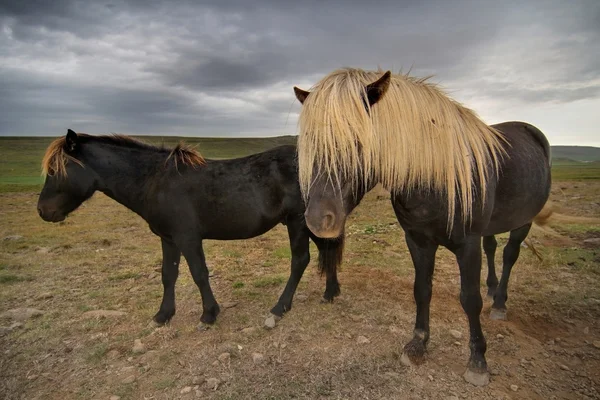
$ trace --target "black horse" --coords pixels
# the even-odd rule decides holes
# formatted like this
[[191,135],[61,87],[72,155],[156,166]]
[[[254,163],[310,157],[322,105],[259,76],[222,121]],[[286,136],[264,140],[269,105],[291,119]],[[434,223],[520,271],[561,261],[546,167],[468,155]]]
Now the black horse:
[[[391,200],[396,216],[403,229],[415,270],[414,294],[417,312],[413,339],[404,346],[402,361],[407,364],[422,362],[429,336],[429,313],[436,252],[440,244],[454,253],[460,266],[460,301],[469,321],[471,354],[464,378],[475,385],[483,385],[490,381],[485,358],[486,344],[479,319],[482,306],[480,283],[483,244],[490,268],[488,279],[489,292],[494,295],[493,312],[504,314],[510,272],[533,222],[542,222],[551,214],[546,206],[551,186],[550,146],[542,132],[530,124],[519,122],[506,122],[488,127],[471,111],[450,99],[434,86],[416,78],[352,69],[342,69],[329,74],[309,92],[295,88],[297,98],[302,104],[298,149],[300,186],[307,200],[305,217],[310,230],[322,238],[333,238],[342,233],[346,218],[368,192],[379,182],[392,191]],[[495,275],[493,261],[496,245],[493,235],[510,231],[510,238],[504,251],[503,272],[499,285]]]
[[180,145],[172,149],[160,148],[140,142],[126,136],[93,136],[68,130],[66,137],[59,138],[50,145],[44,158],[43,169],[47,176],[38,203],[38,214],[46,221],[55,222],[62,221],[96,191],[100,191],[138,214],[145,219],[153,233],[161,237],[163,258],[162,265],[163,299],[159,310],[154,317],[155,323],[164,324],[175,315],[175,284],[177,279],[181,254],[186,258],[193,278],[201,293],[203,305],[201,322],[209,324],[214,323],[219,312],[219,307],[209,284],[209,276],[202,244],[205,239],[228,240],[252,238],[265,233],[280,223],[287,226],[291,249],[291,273],[285,289],[271,312],[278,318],[291,309],[293,296],[310,259],[309,238],[315,242],[319,251],[319,269],[327,276],[324,300],[331,302],[340,292],[336,272],[343,253],[343,236],[335,240],[320,239],[310,232],[304,220],[305,206],[299,189],[295,146],[281,146],[264,152],[241,158],[226,160],[206,160],[191,148]]

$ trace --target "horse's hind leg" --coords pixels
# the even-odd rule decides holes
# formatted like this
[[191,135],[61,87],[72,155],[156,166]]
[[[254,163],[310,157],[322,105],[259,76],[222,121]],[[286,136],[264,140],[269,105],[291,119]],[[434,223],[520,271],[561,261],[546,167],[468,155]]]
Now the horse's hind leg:
[[175,314],[175,284],[178,276],[181,253],[175,244],[162,239],[162,252],[163,256],[162,265],[162,281],[164,290],[163,299],[159,310],[153,318],[156,323],[161,325],[169,321]]
[[507,289],[508,291],[508,284],[512,268],[517,261],[520,251],[520,246],[527,236],[531,227],[531,222],[521,227],[510,232],[509,240],[503,251],[503,269],[501,278],[498,287],[494,296],[494,302],[492,306],[490,317],[491,319],[502,320],[506,320],[507,309],[506,308],[506,302],[508,298]]
[[209,272],[206,263],[201,241],[199,242],[188,243],[186,247],[182,248],[183,254],[187,260],[192,277],[199,289],[201,294],[203,306],[203,311],[200,320],[202,323],[211,324],[215,322],[220,310],[209,283]]
[[292,257],[291,262],[291,271],[287,284],[276,305],[271,309],[271,313],[278,317],[282,317],[285,312],[291,310],[293,297],[304,272],[310,261],[309,242],[309,231],[301,219],[291,219],[287,221],[287,226],[289,237]]
[[495,254],[497,247],[497,242],[494,236],[493,235],[489,236],[483,236],[483,248],[486,255],[487,262],[488,266],[488,274],[486,282],[488,289],[487,297],[493,298],[498,285],[498,281],[495,270]]

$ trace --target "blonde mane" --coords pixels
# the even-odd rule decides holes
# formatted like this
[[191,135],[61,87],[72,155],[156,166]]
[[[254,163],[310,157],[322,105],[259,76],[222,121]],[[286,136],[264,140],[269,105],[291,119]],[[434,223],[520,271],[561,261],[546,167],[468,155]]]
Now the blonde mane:
[[471,217],[476,178],[483,199],[491,168],[498,170],[501,158],[506,154],[503,145],[506,141],[500,133],[486,124],[471,110],[454,101],[433,84],[404,75],[392,75],[389,87],[378,102],[371,107],[364,99],[368,98],[364,87],[379,79],[383,72],[347,68],[334,71],[315,85],[304,102],[300,113],[298,149],[300,183],[303,194],[307,196],[314,173],[349,181],[355,189],[360,181],[366,186],[371,182],[380,182],[387,189],[393,192],[417,188],[433,190],[447,197],[448,215],[448,230],[452,228],[458,200],[464,223]]
[[[125,135],[110,135],[96,136],[81,133],[77,134],[79,139],[85,142],[90,141],[97,141],[125,147],[148,149],[162,152],[169,151],[165,161],[165,167],[172,158],[175,167],[177,170],[180,164],[194,167],[207,163],[200,153],[190,146],[181,142],[171,150],[161,147],[157,147],[137,140]],[[60,137],[52,142],[47,149],[42,161],[42,176],[51,175],[66,176],[66,165],[68,161],[74,162],[83,167],[84,165],[81,161],[69,154],[66,137]]]

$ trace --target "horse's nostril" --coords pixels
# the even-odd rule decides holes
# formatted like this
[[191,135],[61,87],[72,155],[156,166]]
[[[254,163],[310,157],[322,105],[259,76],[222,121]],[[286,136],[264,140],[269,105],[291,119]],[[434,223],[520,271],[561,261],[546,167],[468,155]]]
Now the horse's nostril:
[[331,230],[334,226],[335,221],[335,217],[333,213],[329,212],[326,212],[323,216],[323,222],[322,226],[325,231]]

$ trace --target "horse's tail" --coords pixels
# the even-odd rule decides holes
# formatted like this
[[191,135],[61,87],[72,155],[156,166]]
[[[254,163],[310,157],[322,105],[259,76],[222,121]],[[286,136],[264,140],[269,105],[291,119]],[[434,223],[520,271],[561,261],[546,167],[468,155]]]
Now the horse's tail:
[[333,239],[326,239],[317,237],[311,233],[311,237],[317,246],[319,253],[319,257],[318,268],[321,275],[325,274],[329,276],[336,273],[342,262],[345,240],[345,236],[343,233],[340,237]]
[[545,204],[542,209],[533,219],[533,223],[539,226],[543,226],[547,224],[554,213],[554,207],[551,201],[549,199]]
[[540,226],[544,226],[551,222],[570,224],[590,224],[594,225],[596,224],[600,224],[600,218],[590,217],[585,217],[568,215],[555,212],[555,208],[553,204],[548,200],[542,209],[533,219],[534,224]]

